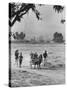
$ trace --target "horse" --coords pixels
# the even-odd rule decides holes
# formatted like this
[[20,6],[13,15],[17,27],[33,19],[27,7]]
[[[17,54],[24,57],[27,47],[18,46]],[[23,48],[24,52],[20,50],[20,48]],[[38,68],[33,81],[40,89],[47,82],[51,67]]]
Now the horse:
[[18,63],[19,53],[17,49],[15,52],[15,61],[18,67]]
[[36,53],[31,53],[30,56],[31,54],[31,59],[30,63],[31,69],[33,64],[34,65],[34,69],[37,64],[37,68],[40,69],[40,65],[42,62],[42,55],[41,53],[38,57],[38,54],[36,58],[35,55],[36,57]]
[[44,67],[47,62],[46,58],[48,57],[46,49],[44,53],[43,52],[44,62]]
[[21,69],[22,59],[23,61],[22,51],[19,56],[19,66]]

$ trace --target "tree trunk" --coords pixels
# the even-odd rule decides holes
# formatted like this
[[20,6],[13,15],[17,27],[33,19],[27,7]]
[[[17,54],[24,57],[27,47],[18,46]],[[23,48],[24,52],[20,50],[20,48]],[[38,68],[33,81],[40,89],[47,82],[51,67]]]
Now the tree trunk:
[[[11,87],[11,36],[9,35],[9,83],[9,87]],[[11,31],[11,27],[9,25],[9,33],[10,35]]]

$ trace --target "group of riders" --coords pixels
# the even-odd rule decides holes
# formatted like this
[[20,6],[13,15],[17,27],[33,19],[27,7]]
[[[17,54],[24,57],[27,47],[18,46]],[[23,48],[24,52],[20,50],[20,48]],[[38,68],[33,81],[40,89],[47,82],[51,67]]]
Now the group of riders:
[[[48,55],[47,51],[45,50],[46,51],[42,54],[38,55],[37,52],[33,53],[31,52],[30,56],[31,58],[30,63],[31,69],[33,64],[35,69],[36,66],[37,64],[37,68],[40,68],[40,64],[42,63],[44,57],[44,65],[45,67],[45,62],[47,62],[47,59],[46,59]],[[19,54],[19,50],[16,50],[15,53],[15,61],[17,65],[17,67],[19,62],[19,67],[21,67],[23,59],[23,56],[21,51]]]

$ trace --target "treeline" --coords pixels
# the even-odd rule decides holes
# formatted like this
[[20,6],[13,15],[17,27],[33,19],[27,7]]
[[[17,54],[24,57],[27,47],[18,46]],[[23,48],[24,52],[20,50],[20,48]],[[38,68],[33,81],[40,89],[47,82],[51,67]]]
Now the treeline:
[[62,33],[55,32],[53,36],[53,41],[56,42],[60,43],[64,42]]
[[[15,33],[11,33],[11,37],[12,36],[14,40],[24,40],[24,39],[26,36],[26,34],[22,32],[13,32]],[[64,41],[62,33],[55,32],[53,35],[53,37],[52,41],[59,43],[65,42]],[[39,41],[40,42],[44,42],[44,38],[43,37],[39,37],[39,40],[37,41],[35,38],[34,43],[35,41],[38,42]],[[30,41],[31,43],[31,40]],[[33,41],[33,40],[32,39],[32,41]],[[49,42],[50,44],[50,41]]]
[[25,33],[21,32],[14,32],[16,33],[12,33],[12,37],[16,40],[23,40],[25,37],[26,36]]

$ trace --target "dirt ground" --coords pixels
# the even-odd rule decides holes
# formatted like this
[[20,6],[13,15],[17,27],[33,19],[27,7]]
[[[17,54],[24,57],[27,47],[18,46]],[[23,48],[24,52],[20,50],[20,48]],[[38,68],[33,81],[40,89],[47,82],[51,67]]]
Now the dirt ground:
[[49,68],[45,67],[38,70],[39,69],[31,69],[28,67],[18,68],[12,69],[11,74],[11,86],[14,87],[18,87],[23,86],[21,87],[34,86],[47,85],[51,85],[64,84],[65,82],[65,76],[64,65],[63,68],[61,64],[60,67],[56,66],[58,67],[53,66]]

